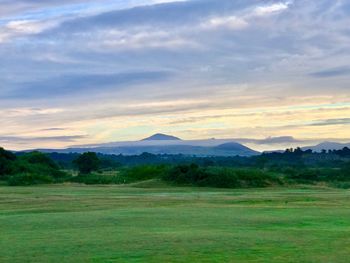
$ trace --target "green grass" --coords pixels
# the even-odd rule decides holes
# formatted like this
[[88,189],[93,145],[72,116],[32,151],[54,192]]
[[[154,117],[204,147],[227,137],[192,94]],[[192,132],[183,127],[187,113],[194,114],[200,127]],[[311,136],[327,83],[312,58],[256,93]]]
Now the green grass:
[[350,254],[350,191],[341,189],[315,188],[289,188],[234,190],[222,190],[203,188],[176,188],[152,182],[133,186],[96,186],[60,185],[25,187],[0,187],[0,262],[75,262],[221,262],[349,262]]

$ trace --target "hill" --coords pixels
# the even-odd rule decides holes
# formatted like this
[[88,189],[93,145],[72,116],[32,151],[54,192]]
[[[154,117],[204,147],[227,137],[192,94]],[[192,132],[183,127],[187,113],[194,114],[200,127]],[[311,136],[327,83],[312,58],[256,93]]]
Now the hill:
[[315,152],[320,152],[323,150],[340,150],[346,147],[350,148],[350,143],[346,143],[328,142],[323,142],[314,146],[309,146],[301,148],[304,150],[309,150],[309,149]]
[[251,149],[243,145],[236,142],[228,142],[230,143],[225,143],[217,146],[214,148],[220,150],[237,151],[251,151]]
[[180,138],[173,136],[160,133],[156,133],[158,134],[155,134],[151,136],[141,140],[142,141],[157,141],[162,140],[160,141],[165,141],[169,140],[170,141],[177,140],[181,140]]
[[82,148],[78,147],[58,150],[52,149],[42,149],[38,151],[40,151],[49,153],[53,152],[64,153],[81,153],[89,151],[106,154],[139,155],[146,152],[153,154],[180,154],[192,156],[250,156],[259,154],[258,152],[251,149],[239,143],[231,142],[232,143],[227,143],[217,146],[198,146],[183,144],[155,145],[125,145],[121,146],[101,147],[86,147]]

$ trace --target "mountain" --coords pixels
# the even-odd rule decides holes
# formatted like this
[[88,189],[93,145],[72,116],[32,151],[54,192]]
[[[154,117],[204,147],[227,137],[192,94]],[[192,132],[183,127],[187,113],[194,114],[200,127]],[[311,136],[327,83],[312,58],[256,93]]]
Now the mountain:
[[328,142],[323,142],[317,145],[313,146],[311,146],[304,147],[301,149],[305,150],[309,150],[310,149],[316,152],[320,152],[323,150],[340,150],[346,147],[350,148],[350,143],[346,143]]
[[247,151],[252,150],[247,147],[243,145],[236,142],[227,142],[229,143],[225,143],[217,146],[214,148],[221,150],[237,151],[243,150],[243,151],[247,150],[249,150]]
[[[81,153],[89,151],[106,154],[139,155],[146,152],[153,154],[180,154],[192,156],[203,156],[201,157],[210,156],[250,156],[259,154],[259,153],[243,145],[234,142],[230,142],[216,146],[199,146],[182,144],[175,144],[161,145],[157,144],[149,145],[139,144],[123,145],[108,147],[89,147],[79,148],[77,147],[58,150],[50,149],[42,149],[38,151],[49,153],[53,152],[66,153]],[[182,143],[186,141],[179,140],[180,143]]]
[[216,152],[218,152],[227,153],[224,155],[226,155],[230,153],[238,155],[250,156],[252,155],[259,154],[258,152],[251,149],[239,143],[235,142],[230,142],[222,144],[221,144],[212,148],[216,150]]
[[139,155],[143,153],[160,154],[180,154],[192,156],[250,156],[259,154],[259,152],[253,150],[231,139],[217,139],[195,140],[182,140],[177,137],[161,133],[157,133],[142,140],[136,141],[113,142],[107,143],[87,145],[74,146],[64,149],[39,149],[39,151],[49,153],[53,152],[64,153],[81,153],[89,151],[106,154]]
[[173,136],[160,133],[156,133],[158,134],[155,134],[140,141],[143,141],[170,141],[179,140],[177,141],[181,140],[180,138]]
[[304,141],[300,141],[290,136],[274,137],[269,137],[265,139],[238,138],[231,138],[221,139],[213,138],[207,139],[187,140],[183,140],[177,137],[160,133],[151,136],[142,140],[132,141],[118,141],[84,145],[74,145],[70,147],[75,148],[86,148],[109,147],[139,146],[143,146],[180,145],[186,145],[208,147],[213,147],[218,146],[222,144],[233,142],[244,144],[254,145],[261,148],[261,145],[275,145],[282,144],[284,148],[297,147]]

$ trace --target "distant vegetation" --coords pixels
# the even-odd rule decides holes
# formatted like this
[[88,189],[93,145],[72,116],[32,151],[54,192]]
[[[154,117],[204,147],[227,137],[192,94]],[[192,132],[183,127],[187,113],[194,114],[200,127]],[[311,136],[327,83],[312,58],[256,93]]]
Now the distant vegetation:
[[100,161],[96,153],[91,152],[87,152],[78,156],[73,162],[79,170],[80,174],[88,174],[99,169],[100,163]]
[[164,179],[170,182],[182,185],[187,185],[211,187],[226,188],[258,187],[264,187],[272,185],[283,184],[282,178],[273,174],[273,173],[258,169],[254,169],[250,168],[242,169],[222,167],[200,167],[194,163],[190,165],[178,165],[169,170],[169,172],[165,174]]
[[0,148],[0,180],[5,181],[10,185],[27,185],[47,183],[53,183],[62,182],[69,178],[68,174],[62,171],[60,167],[48,156],[42,153],[38,152],[34,152],[28,153],[18,156],[8,151],[6,151],[2,148]]
[[72,182],[90,184],[124,184],[154,179],[161,180],[170,184],[211,187],[230,188],[264,187],[276,185],[303,184],[311,184],[323,182],[333,186],[344,188],[350,188],[350,149],[345,147],[343,150],[325,151],[316,154],[310,150],[304,151],[300,148],[294,149],[288,149],[282,153],[265,153],[258,156],[246,157],[200,157],[181,155],[157,155],[146,153],[134,156],[112,155],[106,155],[89,152],[81,154],[70,154],[56,153],[44,154],[39,152],[21,153],[16,154],[0,148],[0,183],[10,185],[24,185]]

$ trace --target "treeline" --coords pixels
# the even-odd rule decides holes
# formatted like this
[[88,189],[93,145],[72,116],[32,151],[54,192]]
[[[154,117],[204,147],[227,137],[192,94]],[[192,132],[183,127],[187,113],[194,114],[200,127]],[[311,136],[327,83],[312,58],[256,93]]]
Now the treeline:
[[169,182],[175,183],[179,185],[188,185],[204,187],[233,188],[265,187],[275,185],[280,185],[284,184],[283,178],[271,172],[257,169],[247,168],[243,169],[220,167],[201,167],[195,164],[189,165],[178,165],[169,170],[165,175],[163,179]]
[[28,185],[46,183],[56,183],[65,181],[69,176],[67,173],[63,172],[56,162],[46,155],[42,153],[38,152],[34,152],[28,153],[18,156],[10,152],[0,148],[0,181],[6,182],[9,185]]
[[[319,153],[308,150],[304,151],[300,148],[292,149],[288,149],[283,152],[264,153],[260,155],[251,157],[233,156],[223,156],[201,157],[178,154],[177,155],[144,153],[140,155],[110,155],[97,153],[100,163],[101,168],[114,168],[144,165],[154,165],[169,164],[173,165],[188,164],[194,163],[200,166],[216,166],[242,168],[250,167],[253,168],[265,168],[290,167],[329,168],[340,167],[345,163],[350,161],[350,149],[346,147],[342,150],[324,151]],[[49,156],[65,169],[73,169],[74,165],[73,161],[81,154],[75,153],[48,153]]]
[[75,182],[89,184],[124,184],[153,179],[159,179],[175,185],[183,185],[236,188],[245,187],[264,187],[272,185],[325,182],[338,187],[350,188],[350,150],[346,148],[336,151],[324,151],[320,153],[314,153],[310,151],[304,151],[299,148],[295,149],[290,149],[280,153],[265,153],[258,156],[248,157],[200,157],[180,155],[155,155],[147,153],[136,156],[106,155],[89,152],[82,154],[67,154],[55,153],[45,154],[37,152],[15,154],[0,148],[0,183],[11,185],[26,185],[48,183]]

